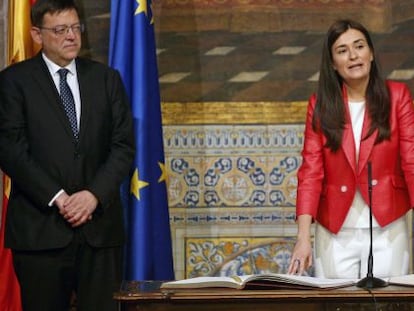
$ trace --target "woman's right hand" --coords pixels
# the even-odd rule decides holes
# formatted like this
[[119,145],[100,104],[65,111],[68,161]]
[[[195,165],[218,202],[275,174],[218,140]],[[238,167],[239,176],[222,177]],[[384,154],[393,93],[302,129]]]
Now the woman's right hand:
[[298,227],[297,241],[293,250],[288,270],[288,274],[293,274],[302,275],[305,270],[309,269],[312,265],[312,250],[310,234],[310,230],[312,222],[312,215],[299,215],[297,219]]
[[292,274],[301,275],[303,274],[305,270],[309,269],[312,265],[312,251],[311,242],[309,238],[302,238],[297,240],[296,244],[292,253],[290,264],[288,270],[288,274]]

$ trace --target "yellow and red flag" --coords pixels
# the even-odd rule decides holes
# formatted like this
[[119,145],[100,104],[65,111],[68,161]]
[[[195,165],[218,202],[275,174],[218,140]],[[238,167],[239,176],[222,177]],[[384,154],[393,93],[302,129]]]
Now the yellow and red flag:
[[39,49],[39,47],[35,45],[31,38],[30,31],[31,26],[30,15],[30,9],[35,0],[21,0],[17,1],[9,1],[8,16],[8,64],[10,64],[24,60],[34,55]]
[[[34,43],[31,38],[30,31],[31,24],[30,19],[30,11],[31,5],[37,0],[19,0],[17,1],[8,1],[8,51],[8,65],[21,61],[34,55],[40,49]],[[20,288],[14,271],[11,250],[4,247],[5,222],[8,202],[11,187],[11,183],[10,179],[7,175],[3,174],[3,200],[0,223],[0,310],[9,311],[22,311]]]
[[10,190],[10,179],[5,175],[3,175],[3,186],[4,190],[3,195],[3,203],[1,217],[0,240],[0,280],[1,278],[0,287],[0,309],[7,311],[20,311],[22,310],[19,284],[15,275],[13,265],[12,258],[12,254],[10,249],[4,248],[4,238],[6,210],[7,210],[8,195]]

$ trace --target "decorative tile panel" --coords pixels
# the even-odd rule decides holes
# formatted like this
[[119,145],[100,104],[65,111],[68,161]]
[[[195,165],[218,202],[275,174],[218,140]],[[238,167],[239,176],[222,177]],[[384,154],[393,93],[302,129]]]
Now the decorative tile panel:
[[295,212],[296,188],[297,184],[296,173],[301,161],[300,153],[303,142],[303,125],[285,124],[281,125],[194,125],[184,126],[170,125],[164,126],[164,139],[168,180],[168,190],[176,275],[177,278],[189,277],[201,275],[224,275],[236,273],[240,274],[264,271],[285,272],[296,233]]
[[291,245],[282,238],[277,239],[273,238],[242,238],[235,236],[236,237],[216,238],[190,238],[186,239],[186,265],[187,269],[186,274],[187,278],[205,275],[217,276],[228,275],[236,275],[253,274],[273,272],[274,273],[284,273],[288,267],[291,249]]

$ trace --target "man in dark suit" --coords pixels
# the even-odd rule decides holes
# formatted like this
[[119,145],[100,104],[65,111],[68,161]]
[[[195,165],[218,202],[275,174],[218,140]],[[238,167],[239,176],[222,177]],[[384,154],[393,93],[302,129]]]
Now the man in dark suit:
[[78,9],[73,0],[37,0],[31,11],[32,25],[31,34],[34,41],[43,47],[37,56],[7,68],[0,73],[0,167],[11,177],[12,187],[6,221],[6,246],[12,249],[15,269],[21,288],[24,311],[68,311],[71,294],[76,292],[78,311],[115,310],[112,294],[119,287],[122,277],[122,246],[124,239],[123,215],[119,195],[119,186],[130,170],[135,151],[134,144],[132,118],[127,97],[119,75],[116,71],[102,64],[78,57],[81,46],[81,35],[83,28],[79,18]]

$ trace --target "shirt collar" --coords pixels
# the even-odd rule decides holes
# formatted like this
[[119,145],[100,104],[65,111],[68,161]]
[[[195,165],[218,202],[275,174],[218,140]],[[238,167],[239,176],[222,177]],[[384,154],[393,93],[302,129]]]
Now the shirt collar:
[[[49,59],[43,52],[42,55],[42,56],[49,70],[52,74],[57,74],[57,71],[62,68]],[[68,65],[63,68],[65,68],[69,70],[69,73],[74,74],[76,73],[76,63],[74,58]]]

